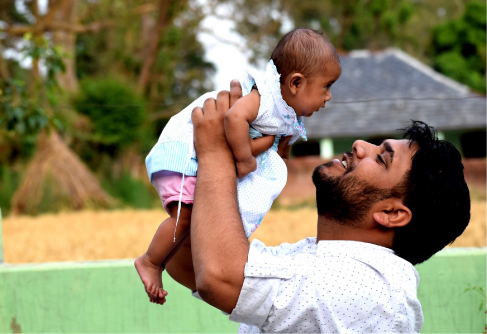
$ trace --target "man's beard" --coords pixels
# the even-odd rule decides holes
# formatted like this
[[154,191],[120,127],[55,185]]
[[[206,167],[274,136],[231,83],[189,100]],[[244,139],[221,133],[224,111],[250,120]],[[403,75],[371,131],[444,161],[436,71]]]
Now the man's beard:
[[374,203],[393,196],[392,191],[385,189],[381,189],[368,185],[366,181],[345,173],[343,176],[335,177],[330,176],[323,172],[323,169],[330,167],[333,162],[319,166],[314,170],[312,178],[316,188],[316,196],[318,215],[328,220],[332,220],[342,225],[354,226],[360,223],[365,217]]

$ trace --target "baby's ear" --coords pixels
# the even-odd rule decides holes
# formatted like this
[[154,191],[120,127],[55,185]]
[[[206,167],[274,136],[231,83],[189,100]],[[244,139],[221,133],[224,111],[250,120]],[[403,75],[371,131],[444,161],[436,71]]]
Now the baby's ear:
[[303,82],[305,76],[300,73],[294,73],[290,75],[289,84],[289,88],[292,94],[296,94],[298,90],[301,86]]

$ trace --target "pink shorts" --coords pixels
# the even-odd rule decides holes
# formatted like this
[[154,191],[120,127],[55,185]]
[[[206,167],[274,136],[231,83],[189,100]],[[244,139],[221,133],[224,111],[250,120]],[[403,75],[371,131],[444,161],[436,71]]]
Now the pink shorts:
[[[152,183],[159,195],[164,208],[170,214],[168,205],[172,202],[179,202],[182,178],[182,174],[181,173],[163,170],[152,174]],[[193,204],[196,181],[196,176],[191,176],[185,175],[182,193],[181,202],[187,204]]]

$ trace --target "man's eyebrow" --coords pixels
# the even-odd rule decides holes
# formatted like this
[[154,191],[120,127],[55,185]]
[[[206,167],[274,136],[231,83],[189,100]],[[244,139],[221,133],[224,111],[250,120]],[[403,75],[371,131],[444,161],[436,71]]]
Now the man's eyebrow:
[[388,141],[384,141],[383,144],[384,148],[386,152],[390,153],[390,163],[394,162],[393,161],[394,154],[395,152],[392,147]]

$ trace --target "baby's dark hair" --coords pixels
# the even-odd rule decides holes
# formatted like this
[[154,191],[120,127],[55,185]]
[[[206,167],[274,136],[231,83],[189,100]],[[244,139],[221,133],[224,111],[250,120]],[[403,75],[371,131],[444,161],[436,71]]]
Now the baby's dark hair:
[[279,41],[270,58],[274,63],[278,72],[281,76],[281,83],[283,83],[286,77],[293,72],[302,73],[305,77],[310,78],[323,72],[331,61],[339,63],[339,56],[333,44],[320,32],[306,28],[297,28],[284,35]]

